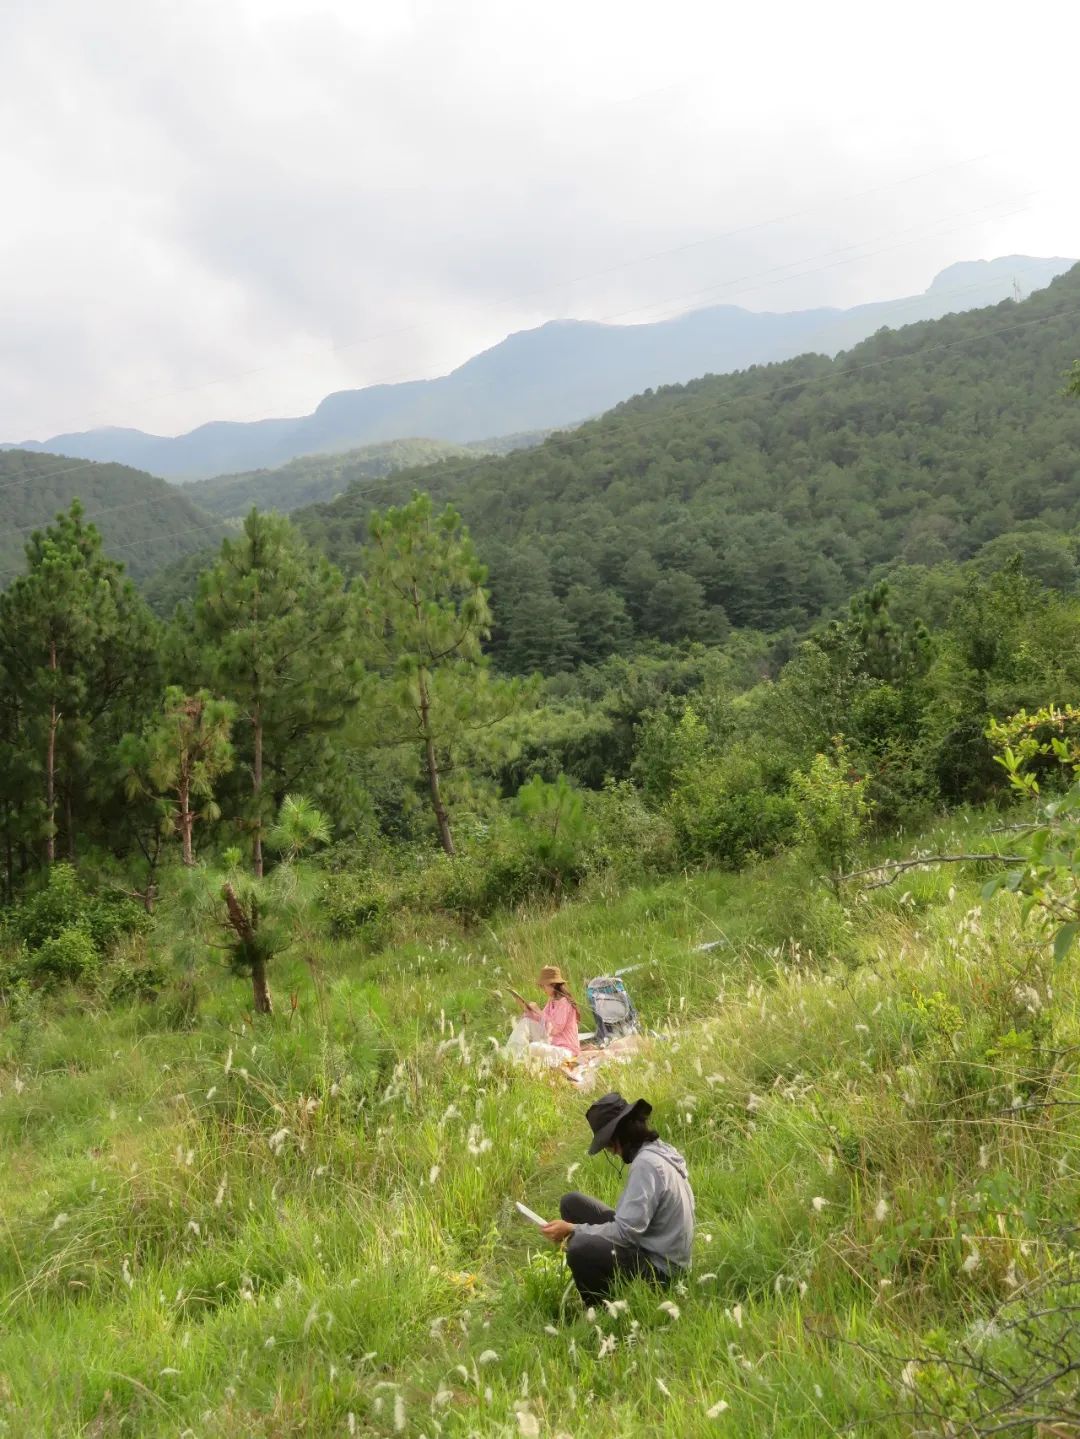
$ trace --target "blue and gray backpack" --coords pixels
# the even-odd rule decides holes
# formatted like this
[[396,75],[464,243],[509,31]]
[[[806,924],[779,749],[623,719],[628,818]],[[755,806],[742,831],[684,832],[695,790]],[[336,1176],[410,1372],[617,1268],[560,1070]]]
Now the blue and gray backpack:
[[637,1033],[639,1028],[637,1013],[621,978],[617,975],[598,977],[587,982],[586,989],[586,998],[594,1019],[596,1044],[603,1047],[614,1039]]

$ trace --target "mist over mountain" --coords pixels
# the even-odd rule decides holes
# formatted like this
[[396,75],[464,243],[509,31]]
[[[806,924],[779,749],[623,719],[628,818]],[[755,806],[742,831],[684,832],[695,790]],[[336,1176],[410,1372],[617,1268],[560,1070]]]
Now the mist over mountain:
[[124,428],[105,428],[18,444],[17,448],[127,464],[177,481],[280,465],[300,456],[341,451],[378,442],[424,437],[461,444],[508,432],[548,429],[584,420],[641,391],[814,352],[832,356],[878,331],[976,308],[1037,290],[1073,265],[1073,260],[1012,255],[989,261],[958,262],[939,273],[924,294],[846,309],[823,308],[787,313],[758,312],[721,304],[654,323],[622,325],[562,319],[511,335],[443,377],[343,391],[327,396],[311,415],[249,422],[213,422],[171,439]]

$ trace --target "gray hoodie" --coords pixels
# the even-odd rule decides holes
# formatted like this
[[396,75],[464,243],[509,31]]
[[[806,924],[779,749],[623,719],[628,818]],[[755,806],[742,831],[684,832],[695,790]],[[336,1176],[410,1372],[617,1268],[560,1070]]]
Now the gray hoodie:
[[617,1244],[640,1247],[666,1271],[672,1267],[689,1268],[694,1230],[695,1206],[685,1160],[680,1153],[664,1141],[653,1141],[642,1146],[629,1167],[627,1182],[618,1202],[613,1219],[602,1223],[575,1225],[575,1231],[610,1239]]

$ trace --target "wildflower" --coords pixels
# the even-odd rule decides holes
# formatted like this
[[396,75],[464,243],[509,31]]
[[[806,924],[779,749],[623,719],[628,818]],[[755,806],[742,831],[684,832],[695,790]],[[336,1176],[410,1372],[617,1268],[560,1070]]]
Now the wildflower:
[[212,1086],[207,1092],[205,1097],[208,1101],[213,1099],[217,1092],[217,1086]]
[[918,1366],[917,1362],[913,1360],[909,1360],[902,1370],[900,1376],[900,1383],[902,1387],[912,1392],[916,1390],[916,1380],[918,1372]]
[[527,1409],[522,1408],[517,1411],[517,1418],[519,1429],[519,1434],[526,1439],[537,1439],[540,1433],[539,1419]]
[[56,1216],[51,1227],[53,1233],[69,1221],[69,1215],[65,1212],[59,1212]]
[[987,1144],[981,1144],[979,1151],[979,1167],[983,1169],[987,1169],[989,1162],[989,1153]]
[[484,1351],[478,1358],[477,1363],[482,1366],[498,1361],[499,1357],[497,1352],[489,1349]]
[[354,1413],[351,1410],[347,1415],[347,1431],[350,1436],[354,1436],[356,1433],[356,1418]]
[[227,1076],[230,1072],[232,1067],[233,1057],[233,1050],[230,1048],[228,1052],[224,1067],[224,1071]]
[[580,1166],[578,1162],[576,1162],[568,1166],[566,1178],[568,1183],[571,1181],[574,1174]]
[[828,1204],[828,1200],[819,1196],[813,1197],[811,1203],[815,1212],[821,1213]]
[[669,1390],[661,1378],[657,1378],[655,1381],[657,1387],[664,1396],[670,1399],[672,1397]]
[[617,1346],[617,1342],[616,1337],[612,1334],[601,1335],[601,1339],[597,1357],[602,1359],[613,1353]]
[[761,1097],[752,1092],[748,1096],[746,1103],[746,1108],[748,1112],[755,1113],[760,1107],[762,1103]]
[[888,1214],[888,1206],[887,1202],[884,1198],[880,1198],[875,1206],[874,1215],[875,1222],[882,1223]]
[[729,1407],[728,1403],[723,1400],[719,1400],[706,1411],[706,1417],[712,1419],[719,1418]]
[[433,1401],[437,1407],[444,1407],[452,1401],[453,1391],[440,1384]]
[[402,1395],[400,1393],[395,1396],[394,1403],[394,1413],[393,1422],[395,1432],[403,1432],[406,1427],[406,1420],[405,1403]]
[[121,1271],[121,1277],[124,1283],[129,1289],[133,1287],[133,1279],[130,1268],[129,1260],[125,1257],[122,1262]]
[[553,1337],[558,1337],[559,1331],[552,1325],[548,1324],[544,1326],[544,1332]]
[[714,1272],[708,1272],[699,1276],[697,1280],[697,1284],[701,1285],[714,1280],[719,1276]]
[[627,1300],[604,1300],[605,1307],[612,1318],[617,1318],[618,1315],[626,1311],[628,1307]]
[[436,1164],[430,1168],[428,1179],[430,1185],[434,1185],[439,1177],[440,1171],[440,1166]]
[[677,1321],[680,1317],[681,1312],[678,1306],[672,1301],[668,1300],[663,1302],[658,1306],[658,1310],[667,1314],[670,1318],[672,1322]]
[[815,1396],[818,1400],[823,1400],[824,1394],[821,1385],[815,1383],[813,1387]]
[[429,1334],[433,1339],[437,1339],[441,1337],[441,1330],[446,1321],[445,1316],[439,1316],[433,1320],[429,1326]]
[[743,1324],[743,1309],[741,1303],[735,1305],[730,1312],[730,1316],[737,1327],[741,1329]]
[[964,1260],[961,1266],[962,1273],[971,1274],[978,1268],[981,1262],[981,1257],[977,1248],[973,1245],[970,1252]]
[[166,1367],[159,1371],[159,1377],[176,1376],[181,1372],[176,1368],[172,1367]]
[[214,1202],[215,1207],[221,1207],[223,1202],[226,1190],[226,1178],[223,1176],[217,1189]]
[[275,1156],[279,1156],[290,1132],[288,1128],[282,1128],[269,1137],[268,1144]]

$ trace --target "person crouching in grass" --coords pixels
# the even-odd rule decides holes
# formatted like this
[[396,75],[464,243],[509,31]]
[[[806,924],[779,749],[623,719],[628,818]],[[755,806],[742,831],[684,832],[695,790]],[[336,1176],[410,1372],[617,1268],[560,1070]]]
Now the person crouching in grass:
[[695,1202],[684,1157],[647,1124],[653,1108],[644,1098],[630,1104],[616,1091],[597,1100],[585,1113],[593,1135],[589,1155],[610,1151],[628,1167],[626,1183],[615,1210],[590,1196],[575,1192],[564,1195],[560,1202],[560,1219],[547,1224],[541,1231],[555,1245],[565,1243],[567,1262],[583,1303],[593,1306],[606,1297],[619,1277],[640,1277],[664,1285],[690,1267],[695,1217]]

